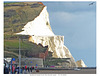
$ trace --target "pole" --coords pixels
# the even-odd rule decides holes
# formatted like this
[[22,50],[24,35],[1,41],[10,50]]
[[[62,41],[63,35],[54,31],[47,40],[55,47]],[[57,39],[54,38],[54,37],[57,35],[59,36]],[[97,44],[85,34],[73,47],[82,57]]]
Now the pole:
[[21,57],[20,46],[20,41],[21,39],[19,37],[19,75],[21,72]]
[[11,60],[11,75],[12,73],[12,58]]

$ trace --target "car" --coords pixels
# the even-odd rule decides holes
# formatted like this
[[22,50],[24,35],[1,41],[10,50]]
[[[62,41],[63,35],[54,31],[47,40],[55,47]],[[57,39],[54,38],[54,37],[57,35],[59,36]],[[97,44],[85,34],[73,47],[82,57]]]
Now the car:
[[74,69],[74,70],[79,71],[81,69],[75,68]]

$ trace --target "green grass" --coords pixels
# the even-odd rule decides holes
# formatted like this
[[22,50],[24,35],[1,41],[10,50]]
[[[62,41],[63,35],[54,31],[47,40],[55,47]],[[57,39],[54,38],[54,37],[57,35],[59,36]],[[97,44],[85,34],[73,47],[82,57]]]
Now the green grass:
[[[17,5],[19,6],[8,6],[4,7],[4,30],[5,28],[4,32],[6,33],[10,32],[8,33],[14,33],[21,32],[21,31],[23,27],[24,26],[26,25],[24,24],[28,24],[26,23],[35,19],[33,18],[36,18],[40,13],[44,6],[40,5],[38,5],[38,7],[31,8],[31,5],[37,2],[30,2],[32,3],[26,2],[17,2],[11,3],[13,2],[9,3],[4,3],[4,5]],[[19,5],[22,5],[22,4],[26,6],[22,7]],[[28,6],[24,4],[30,4]],[[13,30],[15,31],[12,31]]]
[[[4,46],[7,47],[14,49],[12,48],[17,49],[19,48],[19,40],[5,40],[4,42]],[[22,42],[21,40],[20,42],[20,47],[23,49],[32,50],[33,47],[35,47],[37,46],[32,43],[27,41]]]
[[[38,53],[46,51],[47,48],[43,48],[42,46],[34,44],[35,43],[30,42],[27,40],[25,41],[21,40],[20,43],[20,48],[22,55],[23,56],[28,57],[34,54],[38,54]],[[4,40],[4,51],[12,52],[18,54],[19,48],[19,40],[13,39],[11,40]],[[5,55],[7,55],[6,53]]]
[[5,40],[4,42],[4,46],[15,48],[18,48],[19,46],[18,40]]
[[18,56],[12,54],[6,53],[4,53],[4,58],[18,58]]
[[[20,32],[21,32],[23,27],[30,21],[34,20],[40,13],[42,10],[44,6],[42,5],[37,4],[37,2],[12,2],[8,3],[10,2],[6,3],[8,2],[4,3],[4,51],[12,52],[18,54],[18,50],[12,50],[15,49],[19,49],[19,36],[14,34]],[[25,41],[21,40],[20,45],[21,45],[21,49],[24,49],[20,51],[22,51],[22,55],[27,57],[31,55],[32,54],[42,52],[43,52],[48,48],[44,48],[40,46],[30,42],[27,40]],[[4,57],[8,56],[6,52],[4,55],[6,56]],[[32,5],[35,4],[35,7]],[[11,56],[15,56],[13,55],[11,54]],[[23,5],[25,6],[22,6]],[[10,57],[10,54],[9,55]]]

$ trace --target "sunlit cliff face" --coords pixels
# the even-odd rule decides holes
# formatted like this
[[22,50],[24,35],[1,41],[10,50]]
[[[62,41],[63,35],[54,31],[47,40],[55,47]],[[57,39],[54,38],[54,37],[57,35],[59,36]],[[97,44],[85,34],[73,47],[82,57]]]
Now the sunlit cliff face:
[[27,23],[24,27],[25,28],[22,28],[23,31],[19,33],[16,34],[28,35],[41,36],[54,36],[54,34],[51,29],[49,21],[49,17],[48,13],[46,9],[48,7],[45,6],[39,15],[40,16],[37,16],[34,20]]
[[29,41],[33,42],[34,43],[39,44],[39,43],[43,45],[43,46],[47,46],[48,44],[48,51],[50,51],[54,54],[52,56],[56,58],[73,58],[70,52],[66,46],[64,44],[64,36],[60,36],[54,35],[54,34],[51,29],[49,20],[49,16],[47,11],[46,8],[48,7],[45,6],[41,12],[39,16],[37,16],[34,20],[27,23],[22,30],[24,31],[18,33],[16,34],[26,35],[30,35],[31,37],[30,36]]
[[62,36],[31,36],[29,39],[29,41],[31,41],[37,44],[39,44],[39,43],[43,45],[43,46],[47,46],[48,44],[48,50],[52,52],[53,52],[53,57],[58,58],[71,58],[72,56],[68,49],[64,44],[64,37]]
[[82,59],[76,62],[79,68],[80,67],[87,67],[83,61]]

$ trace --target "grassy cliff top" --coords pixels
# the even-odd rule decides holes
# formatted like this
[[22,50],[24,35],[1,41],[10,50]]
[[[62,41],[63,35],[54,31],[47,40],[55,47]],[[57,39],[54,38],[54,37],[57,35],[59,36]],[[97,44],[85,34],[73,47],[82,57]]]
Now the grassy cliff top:
[[[7,3],[8,2],[4,3],[4,57],[13,57],[18,58],[19,42],[19,37],[21,36],[15,35],[15,33],[20,32],[21,32],[22,29],[25,24],[27,24],[27,22],[34,20],[40,13],[44,7],[43,3],[39,2],[9,2]],[[34,53],[44,52],[47,48],[44,48],[40,46],[30,42],[28,40],[29,36],[26,40],[22,38],[21,43],[21,49],[22,57],[28,57],[33,56]]]
[[42,10],[44,6],[41,2],[15,2],[7,3],[8,2],[4,3],[4,34],[11,34],[15,33],[20,32],[24,25],[28,22],[33,20],[39,15]]

